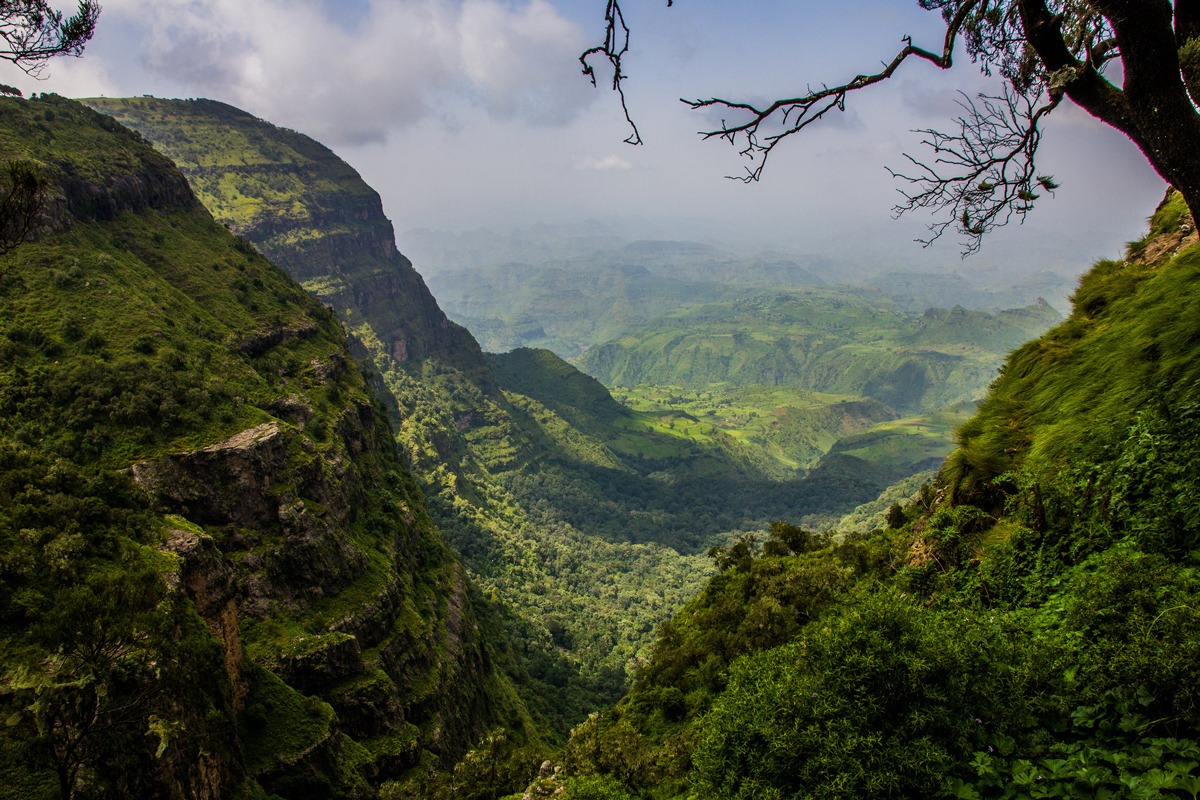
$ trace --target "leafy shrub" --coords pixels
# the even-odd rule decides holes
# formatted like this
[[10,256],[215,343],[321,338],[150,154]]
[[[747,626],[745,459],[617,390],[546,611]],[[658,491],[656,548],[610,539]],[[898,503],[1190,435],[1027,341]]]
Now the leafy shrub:
[[[957,778],[952,784],[953,796],[962,800],[1057,798],[1105,798],[1109,800],[1143,800],[1200,796],[1200,747],[1193,739],[1141,736],[1146,720],[1120,689],[1107,693],[1098,706],[1077,708],[1072,715],[1076,730],[1094,732],[1082,741],[1055,743],[1044,758],[1019,758],[1004,752],[977,752],[972,763],[977,778],[969,783]],[[1143,686],[1135,696],[1135,702],[1148,706],[1153,699]]]
[[566,782],[562,794],[558,796],[563,800],[632,800],[632,797],[618,781],[610,777],[594,775],[572,778]]
[[93,332],[86,337],[80,344],[82,351],[89,353],[98,353],[106,346],[107,341],[101,334]]
[[789,798],[933,797],[942,792],[955,765],[962,765],[1003,726],[1016,729],[1032,717],[1028,692],[1038,670],[1013,670],[1014,663],[1027,667],[1026,643],[1020,633],[962,615],[928,612],[911,600],[890,592],[861,593],[839,614],[807,627],[795,642],[737,660],[730,671],[729,686],[700,725],[699,741],[693,754],[695,786],[703,796],[715,798]]

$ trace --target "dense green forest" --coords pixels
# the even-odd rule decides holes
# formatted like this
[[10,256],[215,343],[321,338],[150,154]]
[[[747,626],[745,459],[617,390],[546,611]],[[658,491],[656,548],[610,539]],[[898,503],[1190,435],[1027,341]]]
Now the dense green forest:
[[[57,187],[36,239],[9,255],[2,282],[4,560],[0,562],[6,719],[0,770],[19,797],[55,797],[73,780],[99,794],[210,780],[250,797],[519,797],[526,786],[571,797],[1013,796],[1026,784],[1047,796],[1186,796],[1197,779],[1195,593],[1194,310],[1189,295],[1199,257],[1172,254],[1190,223],[1177,199],[1164,204],[1126,261],[1100,263],[1081,281],[1071,318],[1025,345],[1059,318],[1044,304],[1002,312],[930,309],[920,314],[827,286],[768,290],[740,285],[660,317],[674,345],[653,362],[649,327],[600,348],[629,382],[614,392],[545,348],[485,354],[468,331],[448,320],[411,264],[396,251],[376,194],[343,162],[316,142],[212,101],[91,100],[141,130],[136,134],[78,104],[50,96],[7,104],[0,144]],[[642,258],[662,270],[673,250],[649,248]],[[181,164],[182,174],[145,145],[148,139]]]
[[[741,181],[755,183],[777,144],[849,109],[817,166],[747,216],[730,201],[694,242],[654,240],[657,213],[690,214],[706,197],[669,159],[578,156],[546,146],[527,160],[533,127],[576,132],[604,121],[544,74],[558,51],[585,48],[579,14],[551,3],[318,4],[218,19],[215,5],[121,7],[99,71],[70,72],[64,85],[127,86],[133,78],[216,90],[305,121],[321,114],[331,139],[402,162],[400,128],[424,145],[410,197],[428,220],[458,179],[457,213],[474,214],[502,196],[507,214],[548,206],[564,174],[577,198],[648,210],[622,234],[595,221],[506,233],[421,234],[437,265],[426,271],[400,252],[379,193],[325,144],[218,101],[141,98],[77,100],[0,85],[0,800],[1043,800],[1200,800],[1200,228],[1200,5],[1182,2],[919,0],[946,25],[942,55],[905,35],[895,59],[840,86],[814,82],[792,99],[681,100],[749,163]],[[861,117],[925,120],[940,92],[894,83],[896,106],[846,105],[914,60],[948,71],[961,52],[1002,92],[961,96],[951,128],[914,130],[933,154],[907,155],[896,214],[931,213],[924,245],[957,232],[965,255],[1078,177],[1042,173],[1047,115],[1090,115],[1130,139],[1169,186],[1141,238],[1069,282],[1013,249],[978,272],[892,273],[908,257],[881,251],[882,265],[761,251],[728,252],[712,238],[725,223],[746,243],[791,214],[790,236],[867,253],[871,231],[855,217],[875,190],[848,161],[882,148],[851,140]],[[577,57],[593,87],[609,82],[635,145],[641,98],[624,67],[657,62],[665,78],[704,78],[695,55],[768,45],[788,27],[869,33],[855,14],[709,6],[681,20],[690,45],[647,63],[644,46],[663,35],[608,0],[603,39]],[[0,6],[0,56],[25,89],[56,55],[79,55],[96,30],[97,0],[80,0],[73,16],[44,0]],[[796,63],[848,64],[830,48],[789,54]],[[314,46],[331,45],[350,71],[311,60]],[[1097,152],[1093,133],[1074,123],[1077,155]],[[822,188],[823,210],[793,200],[810,184]],[[519,179],[494,193],[493,164]]]

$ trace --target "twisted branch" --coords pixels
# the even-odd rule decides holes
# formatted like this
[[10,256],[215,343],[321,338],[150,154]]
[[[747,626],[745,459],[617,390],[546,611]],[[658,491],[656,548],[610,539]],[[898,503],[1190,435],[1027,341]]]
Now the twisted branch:
[[[613,70],[612,89],[618,93],[623,112],[632,132],[623,142],[634,145],[642,145],[642,139],[629,111],[621,82],[627,78],[622,69],[622,59],[629,49],[630,30],[626,24],[618,0],[608,0],[605,15],[606,26],[604,43],[588,49],[578,58],[583,67],[582,71],[591,81],[593,87],[597,86],[595,69],[588,59],[593,56],[599,55],[609,62]],[[667,0],[668,8],[673,4],[673,0]]]
[[905,158],[917,169],[912,175],[889,170],[893,177],[924,188],[916,193],[900,190],[905,200],[893,208],[897,217],[913,209],[926,209],[949,217],[929,225],[930,237],[916,240],[926,247],[941,237],[949,226],[956,225],[965,236],[963,257],[978,251],[983,234],[1016,218],[1023,222],[1039,195],[1036,188],[1052,193],[1058,186],[1050,175],[1037,175],[1035,158],[1041,135],[1039,122],[1061,102],[1062,93],[1052,93],[1045,105],[1037,105],[1042,96],[1029,97],[1006,87],[1003,97],[980,95],[975,102],[964,94],[959,103],[966,113],[958,118],[959,133],[951,135],[928,129],[917,131],[925,136],[923,143],[933,151],[934,158],[926,163],[905,153]]
[[[760,180],[768,156],[781,141],[799,132],[834,109],[844,111],[847,94],[889,79],[910,55],[928,61],[943,69],[950,69],[955,41],[969,13],[979,4],[980,0],[966,0],[949,21],[942,52],[938,54],[912,44],[911,37],[904,37],[905,46],[883,70],[871,75],[859,75],[846,84],[833,87],[824,86],[818,90],[809,89],[803,96],[777,100],[762,109],[750,103],[730,101],[719,98],[703,100],[680,100],[693,109],[717,106],[750,113],[750,119],[744,123],[730,126],[722,119],[721,129],[699,132],[704,139],[724,138],[736,147],[739,136],[745,144],[738,153],[758,163],[754,168],[746,167],[746,175],[727,177],[749,183]],[[777,115],[783,130],[760,137],[760,128]]]

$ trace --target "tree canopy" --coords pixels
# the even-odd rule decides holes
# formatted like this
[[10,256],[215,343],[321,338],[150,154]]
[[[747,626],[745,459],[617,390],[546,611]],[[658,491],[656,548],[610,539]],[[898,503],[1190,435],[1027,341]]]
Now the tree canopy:
[[[920,7],[943,16],[946,36],[937,48],[925,49],[905,36],[903,47],[878,72],[859,74],[850,81],[763,103],[713,97],[682,101],[695,109],[718,107],[731,111],[731,118],[701,136],[728,140],[751,162],[741,180],[758,181],[770,153],[780,143],[833,112],[844,111],[851,94],[890,79],[905,62],[916,59],[950,70],[959,45],[984,74],[1002,77],[1004,88],[995,95],[962,96],[963,112],[947,131],[920,130],[932,155],[907,157],[907,165],[892,172],[905,184],[897,214],[921,208],[934,214],[926,246],[952,228],[964,237],[965,254],[977,251],[984,233],[1026,215],[1043,193],[1054,191],[1059,185],[1035,166],[1043,124],[1065,98],[1132,139],[1159,174],[1181,192],[1192,212],[1200,208],[1200,117],[1195,104],[1200,98],[1200,0],[918,0]],[[593,59],[606,59],[613,70],[612,84],[624,101],[622,60],[628,51],[630,31],[618,0],[607,0],[605,42],[582,53],[583,72],[595,82]],[[641,143],[636,127],[627,142]]]
[[51,57],[63,55],[80,55],[86,43],[91,39],[101,8],[96,0],[79,0],[77,11],[68,17],[54,8],[45,0],[0,0],[0,58],[12,62],[28,73],[37,75]]

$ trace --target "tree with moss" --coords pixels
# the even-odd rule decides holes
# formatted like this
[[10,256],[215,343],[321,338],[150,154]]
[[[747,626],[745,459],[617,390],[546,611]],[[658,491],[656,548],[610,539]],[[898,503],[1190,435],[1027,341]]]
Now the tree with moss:
[[[852,94],[889,80],[913,59],[950,70],[959,43],[985,75],[999,74],[1005,86],[997,95],[962,96],[962,113],[947,131],[922,130],[930,157],[906,156],[908,164],[892,173],[906,185],[896,213],[922,209],[934,214],[926,246],[954,227],[964,238],[965,254],[978,250],[983,234],[1014,219],[1023,220],[1041,194],[1053,192],[1059,185],[1035,166],[1044,123],[1065,99],[1129,137],[1160,175],[1180,191],[1194,215],[1200,207],[1200,112],[1200,1],[1191,0],[917,0],[922,8],[943,16],[946,34],[938,46],[926,50],[905,36],[904,45],[879,71],[859,74],[848,81],[765,102],[717,98],[683,100],[694,109],[721,109],[731,114],[719,127],[701,132],[705,138],[725,139],[752,162],[740,180],[757,181],[774,147],[827,116],[844,111]],[[595,59],[607,60],[613,72],[612,85],[624,105],[622,60],[628,50],[630,33],[619,0],[607,0],[605,41],[581,54],[585,74],[596,82]],[[635,127],[627,142],[641,142]]]
[[24,241],[35,231],[44,209],[47,181],[39,167],[31,162],[22,160],[8,160],[0,169],[0,255],[4,255]]
[[[19,710],[8,721],[8,725],[25,725],[27,756],[34,767],[48,769],[56,776],[61,800],[75,797],[80,787],[89,784],[96,765],[112,754],[104,752],[122,734],[144,735],[148,710],[162,688],[157,663],[161,621],[157,610],[163,599],[163,586],[155,573],[147,570],[114,576],[92,575],[85,583],[58,589],[33,629],[34,638],[42,647],[42,655],[31,664],[18,668],[0,691],[13,697]],[[159,756],[177,726],[151,715],[148,730],[159,737]]]

